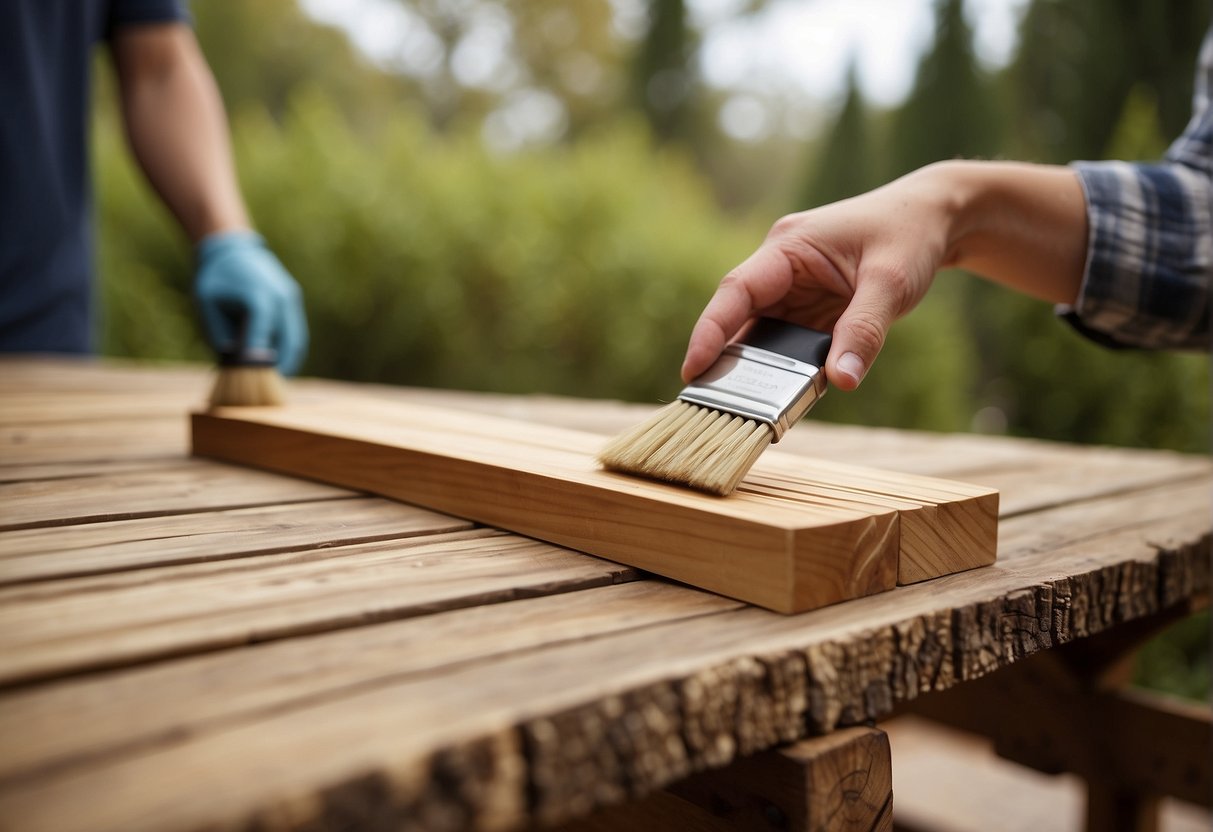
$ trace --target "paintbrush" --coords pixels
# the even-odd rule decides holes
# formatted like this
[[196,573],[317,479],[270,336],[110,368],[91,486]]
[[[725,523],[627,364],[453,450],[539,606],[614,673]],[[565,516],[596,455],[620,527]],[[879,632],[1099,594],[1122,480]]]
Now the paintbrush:
[[690,486],[717,495],[729,495],[769,445],[778,441],[826,391],[824,366],[832,338],[829,334],[770,318],[759,318],[741,341],[728,345],[718,361],[686,387],[675,400],[648,419],[612,440],[600,453],[597,460],[607,469]]
[[210,396],[210,407],[231,406],[274,406],[283,404],[285,400],[283,379],[276,368],[277,356],[276,350],[265,348],[242,348],[236,351],[226,351],[219,354],[218,375]]

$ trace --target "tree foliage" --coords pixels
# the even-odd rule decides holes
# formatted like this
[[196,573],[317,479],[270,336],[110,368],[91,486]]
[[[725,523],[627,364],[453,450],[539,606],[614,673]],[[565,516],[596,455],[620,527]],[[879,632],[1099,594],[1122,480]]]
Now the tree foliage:
[[1009,71],[1012,80],[1014,120],[1007,147],[1014,155],[1038,161],[1064,162],[1074,159],[1100,158],[1122,113],[1125,100],[1135,85],[1145,88],[1155,98],[1164,135],[1177,136],[1190,117],[1193,68],[1202,37],[1209,24],[1209,6],[1202,0],[1169,0],[1145,3],[1134,0],[1037,0],[1029,5],[1021,25],[1019,53]]
[[[626,37],[615,32],[611,0],[570,4],[552,0],[409,0],[406,7],[442,45],[431,69],[406,71],[364,58],[339,32],[310,20],[292,0],[212,0],[195,8],[197,32],[229,105],[244,190],[259,228],[305,288],[313,337],[309,373],[356,379],[651,400],[672,395],[688,328],[720,276],[757,246],[773,212],[750,221],[726,211],[755,176],[788,179],[789,157],[757,145],[742,154],[711,131],[711,99],[689,96],[663,116],[635,96],[668,70],[685,74],[676,89],[694,90],[697,40],[682,0],[649,0],[643,27]],[[797,209],[849,196],[923,163],[952,156],[1155,157],[1186,120],[1192,60],[1207,13],[1188,0],[1146,5],[1119,0],[1035,0],[1026,8],[1020,49],[1011,67],[994,77],[977,65],[961,0],[939,0],[935,33],[904,106],[885,112],[867,106],[852,72],[845,101],[815,149]],[[976,428],[1070,440],[1195,449],[1208,448],[1208,358],[1105,351],[1071,333],[1046,306],[958,273],[941,274],[925,303],[896,327],[860,392],[827,396],[814,418],[944,430]],[[192,263],[186,244],[126,159],[110,96],[103,91],[95,138],[105,350],[112,354],[206,360],[188,294]],[[493,123],[527,89],[559,100],[564,120],[561,133],[505,154],[482,141]],[[499,83],[463,84],[457,56],[486,20],[506,20],[508,70]],[[744,177],[720,160],[746,159]]]
[[826,204],[860,194],[880,184],[879,174],[872,169],[875,157],[869,137],[868,119],[854,64],[848,70],[844,103],[826,139],[825,146],[812,168],[813,172],[796,207],[805,208]]
[[972,46],[972,32],[964,16],[962,0],[938,0],[934,43],[921,61],[908,99],[894,114],[887,147],[885,178],[890,179],[935,161],[960,157],[988,157],[998,150],[998,112],[992,104],[991,84],[977,65]]

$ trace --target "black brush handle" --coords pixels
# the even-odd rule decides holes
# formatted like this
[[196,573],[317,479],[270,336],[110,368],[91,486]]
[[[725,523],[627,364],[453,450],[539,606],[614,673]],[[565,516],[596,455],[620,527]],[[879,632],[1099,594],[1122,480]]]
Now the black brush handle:
[[832,341],[831,334],[772,318],[762,317],[757,320],[741,343],[807,363],[820,368],[824,366]]
[[274,367],[277,363],[277,351],[271,348],[257,348],[243,347],[237,350],[226,350],[218,353],[218,363],[220,367]]
[[226,348],[218,351],[218,363],[220,367],[269,367],[276,366],[278,358],[277,351],[271,347],[251,347],[247,345],[248,316],[246,310],[238,320],[236,343],[227,345]]

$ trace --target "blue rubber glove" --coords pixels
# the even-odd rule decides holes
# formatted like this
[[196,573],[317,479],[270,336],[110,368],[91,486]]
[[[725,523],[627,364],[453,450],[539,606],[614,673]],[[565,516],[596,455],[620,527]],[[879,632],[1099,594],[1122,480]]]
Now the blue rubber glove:
[[308,332],[300,288],[281,263],[266,246],[262,237],[251,230],[216,233],[203,239],[197,247],[198,267],[194,285],[194,295],[202,316],[209,344],[219,353],[272,349],[277,352],[277,367],[284,374],[291,375],[297,371],[306,353]]

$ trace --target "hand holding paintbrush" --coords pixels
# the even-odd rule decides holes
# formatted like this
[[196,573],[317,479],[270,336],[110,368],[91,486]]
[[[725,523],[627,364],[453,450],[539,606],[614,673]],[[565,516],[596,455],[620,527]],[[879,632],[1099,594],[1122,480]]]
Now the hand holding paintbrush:
[[[845,391],[857,387],[879,353],[890,326],[922,300],[940,267],[964,267],[1033,296],[1065,304],[1074,303],[1082,279],[1086,240],[1083,194],[1073,170],[1011,163],[947,162],[926,167],[867,194],[784,218],[776,223],[759,249],[723,280],[693,329],[681,375],[690,384],[676,402],[649,422],[618,438],[599,455],[605,467],[686,484],[718,494],[729,494],[759,456],[824,390],[824,378]],[[832,331],[832,345],[825,333],[808,334],[789,323],[761,320],[741,343],[730,344],[750,319],[762,315]],[[799,354],[798,340],[815,345],[810,354]],[[784,372],[798,373],[803,380],[798,388]],[[813,369],[790,368],[789,359]]]
[[198,247],[199,266],[194,291],[209,339],[219,355],[219,375],[211,395],[211,406],[248,406],[282,404],[283,386],[279,372],[290,374],[297,370],[307,348],[307,328],[299,286],[266,246],[260,236],[247,230],[208,236]]

